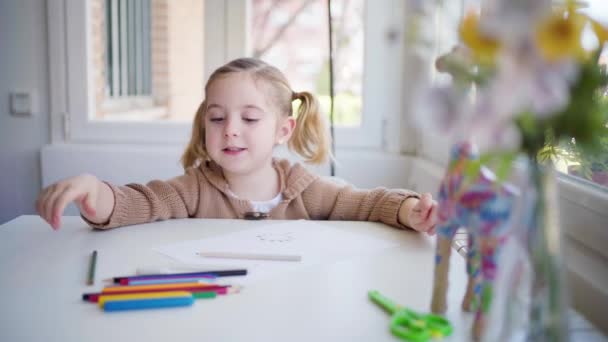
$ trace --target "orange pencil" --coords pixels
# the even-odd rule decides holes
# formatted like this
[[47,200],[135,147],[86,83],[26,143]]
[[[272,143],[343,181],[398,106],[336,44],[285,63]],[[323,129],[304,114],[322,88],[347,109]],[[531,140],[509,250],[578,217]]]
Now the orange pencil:
[[214,292],[218,295],[223,295],[229,293],[230,285],[215,285],[217,286],[203,287],[195,287],[179,289],[151,289],[136,291],[121,291],[101,293],[85,293],[81,296],[83,300],[89,302],[98,302],[99,297],[103,296],[112,295],[127,294],[148,293],[160,292],[181,291],[185,291],[190,292],[194,294],[208,292]]
[[213,286],[218,286],[214,283],[194,282],[192,283],[183,283],[169,284],[147,285],[121,286],[115,286],[105,287],[102,291],[102,293],[123,292],[140,292],[143,290],[151,290],[174,289],[176,290],[188,288],[203,288]]

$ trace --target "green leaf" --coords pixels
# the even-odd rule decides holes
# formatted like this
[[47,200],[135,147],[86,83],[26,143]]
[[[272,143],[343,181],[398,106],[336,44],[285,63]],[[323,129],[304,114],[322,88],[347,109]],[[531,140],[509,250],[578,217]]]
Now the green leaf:
[[506,180],[512,168],[513,161],[515,158],[515,153],[506,153],[502,155],[503,156],[499,159],[499,163],[495,171],[498,182],[502,183]]

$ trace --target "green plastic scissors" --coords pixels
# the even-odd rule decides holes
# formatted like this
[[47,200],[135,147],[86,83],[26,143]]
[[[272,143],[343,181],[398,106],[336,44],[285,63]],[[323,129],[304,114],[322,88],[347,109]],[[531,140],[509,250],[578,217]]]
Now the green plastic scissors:
[[440,316],[432,314],[421,314],[407,308],[399,306],[389,299],[385,297],[375,290],[373,290],[368,293],[369,298],[374,302],[380,306],[391,315],[390,329],[393,334],[403,340],[418,342],[428,341],[432,338],[442,338],[451,335],[453,328],[448,320]]

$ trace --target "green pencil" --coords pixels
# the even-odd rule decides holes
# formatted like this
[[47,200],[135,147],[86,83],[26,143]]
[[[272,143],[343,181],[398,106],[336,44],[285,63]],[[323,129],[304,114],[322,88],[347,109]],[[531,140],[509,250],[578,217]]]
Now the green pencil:
[[90,259],[89,269],[87,283],[89,286],[94,284],[95,273],[97,258],[97,250],[94,250]]

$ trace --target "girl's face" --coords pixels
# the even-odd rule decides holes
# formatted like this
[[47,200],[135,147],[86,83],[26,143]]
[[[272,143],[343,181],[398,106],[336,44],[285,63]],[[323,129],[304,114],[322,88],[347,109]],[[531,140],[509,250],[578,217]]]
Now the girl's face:
[[235,174],[247,174],[263,168],[271,164],[273,146],[286,142],[295,126],[295,120],[291,117],[284,117],[272,100],[261,79],[256,83],[251,76],[245,72],[231,73],[214,80],[209,86],[206,93],[207,109],[205,119],[205,144],[209,156],[227,172]]

